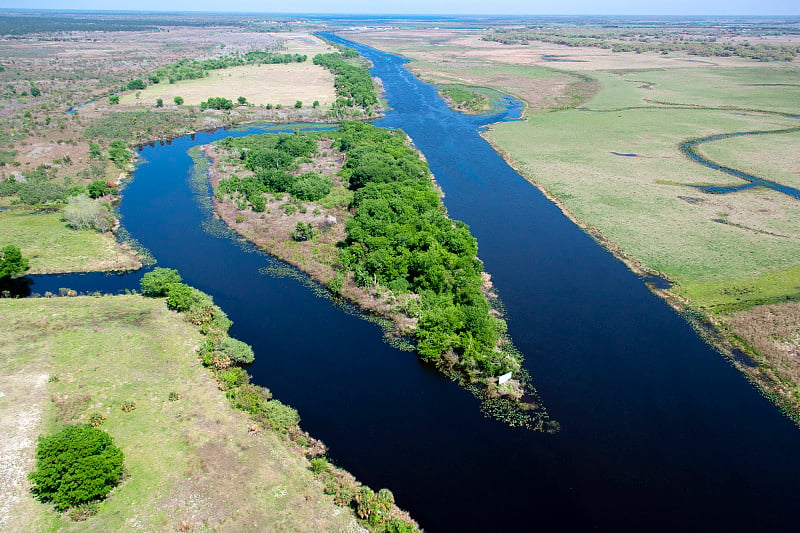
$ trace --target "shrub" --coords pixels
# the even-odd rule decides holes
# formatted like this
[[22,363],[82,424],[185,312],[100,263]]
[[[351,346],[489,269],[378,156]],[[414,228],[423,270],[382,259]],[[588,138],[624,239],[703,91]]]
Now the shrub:
[[302,101],[299,100],[295,102],[294,107],[298,109],[302,108]]
[[221,97],[211,97],[206,101],[201,102],[201,109],[208,109],[229,110],[233,108],[233,104],[232,100]]
[[272,396],[270,391],[266,388],[247,383],[228,391],[227,395],[234,407],[253,414],[257,414],[261,412]]
[[114,218],[105,204],[95,201],[84,195],[79,195],[67,198],[67,204],[63,212],[63,220],[71,227],[78,230],[93,229],[102,232],[110,231],[113,227],[115,222]]
[[301,200],[306,201],[315,201],[327,195],[330,191],[333,185],[332,181],[328,178],[320,175],[314,172],[309,172],[297,178],[290,186],[288,190],[292,195]]
[[184,99],[180,96],[175,96],[173,100],[176,105],[181,105],[184,103]]
[[89,425],[96,428],[103,424],[106,418],[105,416],[100,413],[93,413],[89,416],[88,423]]
[[205,335],[215,342],[221,340],[227,333],[233,323],[221,309],[215,308],[214,313],[210,320],[201,324],[200,329],[201,333]]
[[142,90],[146,88],[145,82],[141,79],[136,79],[129,82],[128,82],[126,86],[128,90]]
[[298,222],[295,227],[295,230],[291,234],[291,238],[296,241],[304,241],[311,240],[313,237],[315,232],[311,223]]
[[248,344],[236,339],[229,337],[225,337],[219,344],[217,349],[230,359],[234,364],[248,364],[254,362],[254,353],[252,349]]
[[140,282],[140,287],[143,295],[153,297],[165,296],[170,286],[174,284],[178,284],[183,280],[177,270],[168,268],[164,268],[158,267],[147,273],[143,276]]
[[274,428],[283,431],[287,430],[298,425],[300,421],[300,417],[297,411],[293,408],[282,403],[278,400],[270,400],[263,405],[258,414],[262,416],[264,421]]
[[187,311],[190,307],[197,297],[195,293],[199,291],[183,283],[173,283],[167,287],[167,304],[168,308],[181,312]]
[[18,184],[17,190],[17,194],[21,202],[28,205],[32,205],[63,201],[67,195],[67,188],[62,184],[50,182],[34,181],[29,181],[24,183]]
[[328,461],[323,457],[316,457],[311,459],[310,463],[312,471],[316,474],[320,474],[328,470]]
[[26,271],[29,267],[29,260],[22,256],[20,248],[14,245],[8,245],[0,250],[0,279],[16,276]]
[[87,186],[88,197],[95,199],[98,198],[114,191],[114,188],[107,185],[105,181],[101,180],[96,180],[92,182]]
[[120,98],[118,95],[113,95],[109,97],[109,103],[110,105],[114,105],[119,104]]
[[221,387],[226,390],[242,386],[249,383],[250,377],[248,373],[241,367],[232,367],[220,371],[217,375],[217,379]]
[[35,494],[44,501],[52,501],[56,508],[61,510],[103,498],[121,480],[123,464],[123,454],[113,443],[112,439],[107,433],[87,425],[74,425],[66,427],[57,433],[46,437],[40,437],[36,453],[36,470],[29,475]]
[[163,100],[162,98],[158,98],[157,97],[155,106],[159,108],[163,107]]
[[115,140],[110,143],[108,151],[109,157],[119,169],[124,170],[130,163],[132,155],[127,149],[124,142],[120,140]]

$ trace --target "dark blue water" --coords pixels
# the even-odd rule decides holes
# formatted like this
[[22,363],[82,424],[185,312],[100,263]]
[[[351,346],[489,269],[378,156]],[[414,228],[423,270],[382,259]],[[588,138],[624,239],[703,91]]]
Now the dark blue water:
[[[329,444],[333,460],[373,487],[391,487],[397,499],[428,531],[639,530],[796,530],[794,511],[800,492],[800,432],[634,275],[567,219],[502,160],[475,131],[488,119],[452,113],[431,87],[420,82],[403,67],[404,59],[357,46],[374,64],[373,74],[382,78],[392,110],[379,125],[404,128],[426,156],[443,190],[450,214],[469,223],[480,244],[480,253],[506,306],[511,333],[551,415],[563,425],[557,436],[510,428],[481,416],[476,399],[416,360],[413,354],[397,351],[381,341],[381,329],[319,297],[296,279],[271,277],[258,272],[272,260],[233,239],[213,236],[200,228],[206,217],[187,184],[191,162],[185,150],[228,135],[221,132],[177,139],[169,145],[144,147],[144,160],[124,194],[121,209],[126,229],[152,252],[162,266],[178,268],[189,283],[213,295],[235,322],[232,334],[254,345],[258,359],[251,369],[256,382],[270,387],[277,397],[300,409],[303,427]],[[128,277],[59,278],[56,285],[89,291],[97,279],[110,285]],[[50,279],[36,278],[33,291],[42,293]],[[88,288],[75,287],[72,280],[85,280]]]

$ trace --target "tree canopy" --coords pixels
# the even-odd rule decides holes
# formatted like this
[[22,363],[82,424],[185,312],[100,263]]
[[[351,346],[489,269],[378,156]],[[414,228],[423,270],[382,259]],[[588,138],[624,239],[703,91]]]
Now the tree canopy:
[[44,501],[50,501],[60,510],[105,497],[108,493],[121,479],[123,466],[123,453],[115,446],[111,437],[103,431],[88,425],[71,425],[52,435],[40,437],[36,453],[36,470],[29,475],[35,494]]
[[0,252],[0,279],[17,276],[29,269],[29,260],[23,257],[20,249],[14,245],[6,245]]

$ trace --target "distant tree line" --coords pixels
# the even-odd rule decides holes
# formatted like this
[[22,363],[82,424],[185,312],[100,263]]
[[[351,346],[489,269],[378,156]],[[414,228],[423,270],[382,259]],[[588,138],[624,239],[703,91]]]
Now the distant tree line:
[[647,37],[637,40],[621,40],[610,38],[614,36],[592,36],[571,34],[567,35],[533,30],[497,30],[483,37],[483,40],[499,42],[503,44],[518,44],[525,45],[532,41],[537,41],[574,47],[593,47],[607,49],[617,52],[660,52],[664,54],[671,52],[681,51],[691,55],[706,57],[728,57],[735,56],[763,61],[792,61],[800,52],[800,46],[788,44],[775,45],[767,44],[754,44],[736,41],[716,42],[715,38],[687,40],[675,37],[661,38],[653,40]]
[[312,60],[314,64],[325,67],[335,75],[334,83],[338,98],[333,107],[351,107],[356,106],[367,108],[378,103],[378,95],[369,72],[366,68],[348,63],[346,59],[357,57],[358,53],[351,49],[342,53],[336,52],[316,55]]

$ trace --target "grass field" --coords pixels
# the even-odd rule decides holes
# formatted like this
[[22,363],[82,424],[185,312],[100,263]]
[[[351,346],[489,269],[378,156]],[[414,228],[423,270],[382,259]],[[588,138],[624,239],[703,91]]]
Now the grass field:
[[30,259],[30,274],[122,270],[139,268],[141,264],[131,251],[119,245],[111,233],[102,234],[91,230],[80,231],[72,230],[62,221],[60,212],[29,215],[30,208],[12,208],[8,210],[0,211],[0,246],[11,244],[18,246],[24,256]]
[[309,60],[303,63],[256,65],[249,65],[209,71],[209,77],[193,80],[184,80],[171,84],[163,82],[156,85],[151,85],[141,91],[127,91],[120,96],[120,105],[154,107],[158,98],[162,98],[165,106],[171,106],[175,97],[180,96],[184,99],[185,105],[197,105],[211,97],[225,97],[235,102],[239,96],[244,96],[251,105],[280,104],[284,107],[292,107],[298,99],[309,107],[315,99],[324,107],[330,106],[335,99],[332,74],[321,66],[313,65]]
[[[4,461],[0,495],[0,530],[13,531],[342,531],[356,526],[350,512],[334,505],[308,469],[308,461],[272,431],[248,435],[248,415],[232,409],[208,372],[200,365],[193,348],[201,341],[197,330],[167,308],[164,301],[131,296],[11,300],[0,301],[0,388],[5,394],[0,400],[0,447]],[[76,522],[33,499],[27,490],[26,473],[31,470],[36,435],[53,431],[67,422],[85,422],[92,412],[107,416],[101,428],[110,433],[125,455],[126,478],[101,505],[97,514],[84,522]],[[136,410],[124,413],[120,407],[124,401],[136,402]],[[176,402],[168,399],[172,392],[181,396]]]

